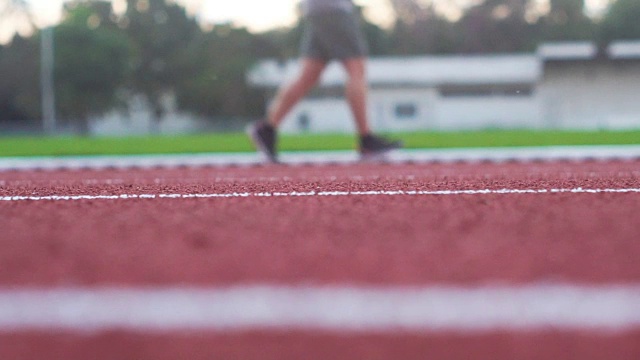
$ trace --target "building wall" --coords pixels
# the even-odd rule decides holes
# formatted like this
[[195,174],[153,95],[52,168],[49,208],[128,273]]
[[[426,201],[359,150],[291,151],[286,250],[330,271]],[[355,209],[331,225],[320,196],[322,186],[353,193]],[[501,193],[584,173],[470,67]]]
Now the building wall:
[[349,132],[353,132],[355,128],[348,105],[342,98],[311,98],[305,99],[295,106],[283,122],[280,130],[285,133],[299,133],[312,132],[316,133],[329,132],[344,133]]
[[90,119],[90,132],[92,135],[107,136],[122,136],[156,134],[184,134],[195,133],[203,130],[210,126],[204,119],[198,117],[187,113],[178,112],[175,102],[175,97],[170,95],[164,99],[166,112],[159,124],[155,123],[152,110],[149,105],[145,100],[143,96],[138,95],[130,97],[127,111],[114,110],[107,114]]
[[538,96],[534,94],[528,96],[498,96],[471,98],[459,98],[443,99],[437,103],[436,111],[438,122],[435,130],[472,130],[492,128],[512,129],[527,128],[535,129],[544,127],[540,101]]
[[[397,88],[395,89],[371,89],[368,99],[368,111],[371,127],[377,131],[408,131],[424,129],[433,127],[436,122],[434,115],[434,101],[436,94],[433,89],[417,89]],[[319,98],[315,97],[304,100],[294,108],[284,121],[281,131],[291,133],[314,132],[355,132],[355,124],[348,105],[344,98],[340,97]],[[412,107],[413,112],[396,114],[398,106]]]
[[638,95],[640,88],[640,61],[591,61],[587,62],[551,62],[546,64],[543,80],[539,87],[539,92],[542,98],[545,121],[549,127],[572,129],[621,129],[640,128],[640,103]]
[[[540,97],[534,94],[520,96],[506,95],[494,95],[475,97],[465,96],[443,97],[436,88],[399,88],[371,89],[368,101],[368,111],[372,128],[377,131],[390,132],[432,130],[447,130],[501,128],[540,128],[544,126],[544,120]],[[346,100],[340,98],[312,98],[304,100],[295,107],[283,123],[282,131],[288,133],[319,132],[353,132],[355,128]]]
[[435,104],[437,100],[437,91],[432,88],[392,88],[390,89],[373,89],[370,91],[369,104],[369,112],[371,116],[371,121],[373,128],[382,131],[411,131],[434,128],[438,122],[435,111]]
[[[370,69],[369,113],[372,127],[378,131],[467,130],[492,128],[569,129],[640,129],[640,103],[638,95],[640,88],[640,42],[627,52],[611,51],[607,58],[600,58],[595,45],[587,43],[554,44],[523,62],[513,58],[500,56],[484,58],[480,67],[473,58],[412,58],[411,74],[416,74],[415,78],[408,77],[403,59],[374,59],[370,62],[376,65]],[[311,97],[304,100],[285,121],[283,130],[287,132],[352,132],[354,128],[349,109],[342,96],[341,84],[334,75],[336,81],[325,83]],[[270,78],[257,85],[269,87],[279,83]],[[476,65],[469,71],[469,64]],[[495,71],[487,72],[487,67]]]

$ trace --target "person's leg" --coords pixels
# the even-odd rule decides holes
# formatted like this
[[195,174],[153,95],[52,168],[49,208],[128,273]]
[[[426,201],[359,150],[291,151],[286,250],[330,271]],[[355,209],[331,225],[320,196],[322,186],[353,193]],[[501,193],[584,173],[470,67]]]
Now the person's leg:
[[279,126],[285,117],[294,106],[315,86],[328,62],[320,59],[302,58],[302,70],[294,81],[282,87],[277,94],[269,108],[267,118],[268,123],[275,128]]
[[342,61],[348,75],[348,78],[345,90],[347,99],[351,109],[356,125],[359,137],[359,150],[364,159],[369,158],[375,158],[391,150],[396,149],[402,146],[401,141],[391,141],[379,136],[372,134],[368,118],[367,107],[367,100],[368,86],[366,76],[366,57],[358,57],[356,58],[349,58]]
[[270,162],[278,162],[277,147],[277,129],[288,113],[308,92],[316,84],[326,65],[326,61],[319,59],[306,57],[302,59],[302,69],[294,81],[280,88],[268,110],[267,118],[263,121],[252,124],[247,130],[251,139],[258,150],[265,154]]
[[369,124],[367,110],[367,99],[368,87],[366,77],[366,60],[363,56],[358,58],[352,58],[343,60],[343,65],[347,73],[348,79],[345,88],[345,94],[352,112],[358,133],[361,137],[370,134],[371,130]]

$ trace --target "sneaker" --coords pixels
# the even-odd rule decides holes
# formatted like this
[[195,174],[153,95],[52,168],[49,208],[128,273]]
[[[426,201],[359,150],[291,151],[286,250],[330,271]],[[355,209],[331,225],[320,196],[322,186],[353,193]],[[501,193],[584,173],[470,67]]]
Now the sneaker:
[[397,140],[393,141],[374,135],[370,135],[362,136],[360,139],[360,147],[359,149],[361,157],[364,159],[376,158],[377,157],[385,154],[392,150],[402,148],[402,142]]
[[276,144],[277,140],[277,133],[274,127],[263,121],[261,121],[249,125],[247,128],[247,133],[256,148],[267,157],[270,162],[275,163],[277,162]]

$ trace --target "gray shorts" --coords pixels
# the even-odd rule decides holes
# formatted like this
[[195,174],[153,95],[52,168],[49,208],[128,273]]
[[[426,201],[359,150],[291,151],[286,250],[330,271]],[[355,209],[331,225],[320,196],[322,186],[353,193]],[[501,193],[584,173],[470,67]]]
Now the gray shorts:
[[367,48],[359,21],[355,14],[342,11],[336,11],[309,15],[305,19],[305,26],[301,44],[301,55],[304,57],[319,59],[326,61],[363,57],[367,55]]

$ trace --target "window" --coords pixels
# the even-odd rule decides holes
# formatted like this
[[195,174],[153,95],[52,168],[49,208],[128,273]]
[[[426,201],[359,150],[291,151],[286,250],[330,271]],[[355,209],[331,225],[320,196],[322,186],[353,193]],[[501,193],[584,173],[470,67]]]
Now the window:
[[298,117],[297,122],[298,120],[298,127],[300,131],[304,132],[308,132],[310,129],[310,120],[309,115],[305,112],[306,113],[301,113]]
[[415,104],[413,103],[400,103],[395,106],[395,116],[397,119],[404,120],[408,120],[415,119],[417,116],[417,108]]

